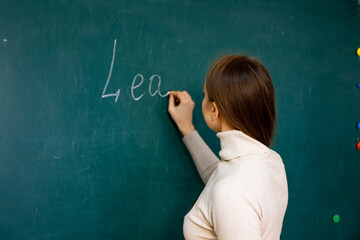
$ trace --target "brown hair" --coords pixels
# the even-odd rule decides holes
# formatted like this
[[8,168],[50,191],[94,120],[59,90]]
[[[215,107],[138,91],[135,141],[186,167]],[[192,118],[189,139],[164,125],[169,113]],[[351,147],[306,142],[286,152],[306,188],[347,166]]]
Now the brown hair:
[[214,101],[223,117],[234,129],[239,130],[269,147],[273,136],[273,132],[276,119],[275,108],[275,96],[272,81],[269,73],[265,67],[258,61],[245,56],[237,55],[230,55],[222,58],[216,61],[208,73],[206,80],[206,88],[210,101]]

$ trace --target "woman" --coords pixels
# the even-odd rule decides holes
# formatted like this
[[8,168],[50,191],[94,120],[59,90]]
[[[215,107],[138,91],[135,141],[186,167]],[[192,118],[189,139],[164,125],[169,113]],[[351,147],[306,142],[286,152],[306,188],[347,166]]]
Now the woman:
[[185,216],[183,228],[185,239],[217,239],[226,240],[249,239],[253,240],[262,239],[270,240],[280,238],[282,224],[288,201],[287,179],[282,159],[277,153],[269,148],[273,135],[275,120],[275,99],[273,86],[271,78],[265,67],[258,61],[244,56],[234,55],[219,59],[212,67],[207,76],[204,86],[204,98],[202,104],[202,112],[207,125],[216,132],[221,144],[220,161],[201,138],[192,123],[192,114],[194,107],[194,103],[187,92],[170,92],[168,111],[184,137],[183,141],[191,154],[200,175],[206,185],[190,212]]

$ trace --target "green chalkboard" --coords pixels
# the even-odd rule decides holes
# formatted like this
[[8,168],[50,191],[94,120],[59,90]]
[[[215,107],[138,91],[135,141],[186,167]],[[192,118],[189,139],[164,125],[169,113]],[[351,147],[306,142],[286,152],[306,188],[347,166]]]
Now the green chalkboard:
[[[219,152],[219,143],[214,133],[207,128],[201,113],[202,87],[208,68],[215,59],[227,54],[244,54],[258,58],[269,70],[273,78],[277,101],[277,131],[272,147],[282,155],[286,167],[289,186],[289,201],[281,239],[360,239],[360,151],[355,148],[360,136],[356,125],[360,120],[360,90],[355,86],[360,80],[360,59],[355,53],[360,44],[360,8],[356,0],[314,1],[307,0],[251,1],[184,1],[180,0],[158,1],[41,0],[25,1],[0,1],[0,239],[183,239],[182,230],[183,218],[201,191],[203,186],[190,157],[182,143],[181,136],[167,113],[167,90],[188,90],[195,102],[194,122],[199,132],[215,152]],[[336,224],[332,221],[333,214],[339,214],[340,222]]]

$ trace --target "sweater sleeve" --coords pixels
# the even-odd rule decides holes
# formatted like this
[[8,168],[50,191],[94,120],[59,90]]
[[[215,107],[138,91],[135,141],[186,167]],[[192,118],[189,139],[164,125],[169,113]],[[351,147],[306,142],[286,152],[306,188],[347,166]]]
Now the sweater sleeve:
[[216,168],[219,161],[219,159],[212,151],[204,141],[201,137],[196,130],[191,133],[183,137],[183,141],[185,145],[190,153],[193,159],[199,173],[202,179],[205,184],[207,183],[210,177]]

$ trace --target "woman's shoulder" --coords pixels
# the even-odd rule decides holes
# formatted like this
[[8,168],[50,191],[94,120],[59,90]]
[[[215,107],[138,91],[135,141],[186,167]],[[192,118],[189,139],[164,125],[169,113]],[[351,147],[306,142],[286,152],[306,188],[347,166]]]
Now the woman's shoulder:
[[279,154],[271,150],[263,156],[257,156],[240,159],[233,161],[229,163],[218,164],[218,173],[215,180],[214,187],[214,191],[223,191],[227,189],[231,189],[234,191],[245,191],[245,190],[249,192],[256,191],[256,189],[260,189],[272,183],[274,178],[278,178],[280,176],[285,175],[285,168],[282,159]]

